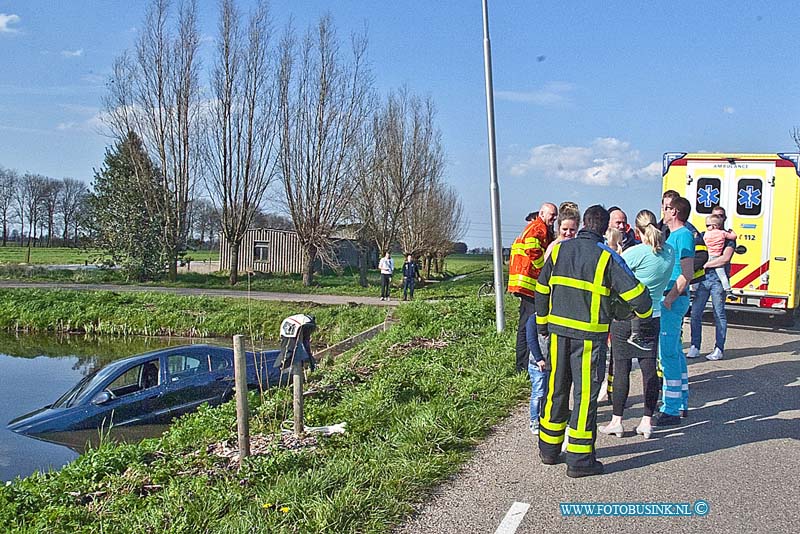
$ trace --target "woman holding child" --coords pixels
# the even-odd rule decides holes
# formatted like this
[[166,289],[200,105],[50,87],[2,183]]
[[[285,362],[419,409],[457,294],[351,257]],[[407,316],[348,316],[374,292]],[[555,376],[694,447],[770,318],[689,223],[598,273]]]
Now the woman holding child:
[[665,243],[663,235],[656,225],[657,219],[650,210],[642,210],[637,215],[634,229],[636,237],[643,242],[626,250],[622,256],[636,277],[649,291],[653,305],[652,318],[614,321],[611,326],[611,349],[615,373],[613,403],[613,416],[610,424],[599,428],[600,432],[622,437],[624,430],[622,423],[623,414],[629,391],[629,377],[633,357],[638,360],[642,373],[644,389],[644,416],[635,431],[648,439],[652,432],[651,418],[656,409],[659,393],[659,386],[656,367],[660,321],[660,302],[673,269],[675,255],[671,246]]

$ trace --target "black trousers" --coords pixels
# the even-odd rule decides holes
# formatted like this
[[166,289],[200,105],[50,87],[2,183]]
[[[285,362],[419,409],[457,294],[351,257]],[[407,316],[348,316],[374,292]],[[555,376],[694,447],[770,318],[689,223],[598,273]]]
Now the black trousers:
[[390,289],[391,278],[391,274],[385,274],[381,273],[381,298],[388,298]]
[[[645,358],[638,360],[642,372],[644,396],[644,416],[652,416],[655,411],[660,391],[659,386],[659,381],[656,372],[656,358]],[[616,376],[615,381],[615,389],[613,399],[613,415],[622,417],[623,415],[629,392],[629,377],[632,367],[632,359],[620,359],[615,361]]]
[[[605,341],[576,339],[550,334],[550,351],[548,361],[549,375],[545,383],[544,402],[540,418],[539,445],[541,454],[551,458],[560,455],[568,424],[566,463],[573,467],[591,467],[595,460],[597,399],[605,370],[607,347]],[[569,397],[572,388],[573,411],[569,407]]]
[[533,298],[529,297],[520,297],[519,320],[516,342],[516,372],[526,372],[528,367],[529,353],[526,331],[526,324],[529,318],[535,314],[535,307]]
[[409,296],[412,300],[414,296],[415,282],[415,278],[411,277],[412,278],[406,277],[403,280],[403,299],[406,300]]

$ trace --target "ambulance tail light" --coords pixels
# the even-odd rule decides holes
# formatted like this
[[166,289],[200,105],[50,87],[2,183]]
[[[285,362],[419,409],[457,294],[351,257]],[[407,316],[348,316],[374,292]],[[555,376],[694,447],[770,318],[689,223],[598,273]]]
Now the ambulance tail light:
[[759,308],[765,308],[786,309],[787,300],[785,298],[767,297],[761,297],[759,303]]

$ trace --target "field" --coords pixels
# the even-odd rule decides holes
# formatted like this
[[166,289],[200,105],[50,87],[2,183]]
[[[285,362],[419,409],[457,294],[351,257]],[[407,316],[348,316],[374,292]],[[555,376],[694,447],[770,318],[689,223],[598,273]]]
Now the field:
[[[105,257],[101,250],[91,248],[87,249],[70,247],[31,247],[31,265],[78,265],[91,264]],[[25,263],[27,252],[27,247],[9,243],[4,247],[0,247],[0,264],[20,264]],[[219,257],[219,250],[188,251],[187,256],[196,261],[217,261]]]

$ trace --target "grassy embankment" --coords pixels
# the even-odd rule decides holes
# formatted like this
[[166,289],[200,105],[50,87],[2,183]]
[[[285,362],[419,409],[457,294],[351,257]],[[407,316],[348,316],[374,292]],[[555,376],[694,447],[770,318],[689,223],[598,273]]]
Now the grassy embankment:
[[[306,398],[307,425],[347,422],[347,434],[319,439],[315,446],[286,449],[274,438],[262,454],[248,459],[238,473],[227,460],[211,453],[208,445],[224,440],[236,441],[234,404],[202,411],[179,420],[165,436],[133,445],[104,444],[56,473],[38,474],[0,489],[0,530],[12,532],[386,532],[412,510],[412,503],[422,500],[431,486],[455,471],[470,455],[474,444],[529,391],[525,376],[514,373],[509,359],[513,353],[512,335],[494,333],[493,303],[488,299],[469,298],[432,304],[419,302],[397,309],[398,325],[312,374],[309,386],[323,393]],[[282,420],[292,413],[289,390],[272,390],[262,398],[252,394],[251,430],[256,434],[277,437]]]
[[[277,275],[256,273],[250,277],[249,288],[254,291],[351,295],[356,296],[378,296],[380,289],[380,274],[376,269],[368,272],[368,288],[360,287],[358,270],[347,269],[343,274],[325,274],[315,276],[313,285],[309,287],[302,286],[302,275]],[[444,273],[437,279],[442,280],[466,274],[465,278],[448,285],[435,281],[418,286],[416,292],[418,298],[433,298],[475,295],[480,284],[491,279],[491,257],[484,255],[451,255],[445,260]],[[0,280],[8,280],[102,284],[106,283],[127,284],[122,273],[107,270],[79,271],[32,269],[13,264],[0,267]],[[177,282],[158,280],[144,285],[176,287],[196,287],[210,289],[229,289],[248,290],[248,281],[246,274],[241,275],[241,282],[232,289],[226,273],[201,274],[189,272],[179,273]],[[401,296],[403,258],[398,255],[395,259],[396,271],[393,281],[393,296]]]
[[380,308],[365,306],[322,306],[311,303],[289,303],[210,297],[188,297],[155,293],[82,292],[65,290],[0,289],[0,330],[72,332],[105,335],[121,335],[218,337],[241,334],[266,342],[278,341],[278,328],[283,318],[296,313],[307,313],[315,316],[319,327],[317,341],[326,344],[338,342],[384,320],[386,311]]
[[[82,265],[87,262],[91,264],[106,257],[101,250],[91,248],[87,249],[76,247],[46,247],[38,246],[31,248],[30,265]],[[6,247],[0,247],[0,264],[20,264],[25,263],[27,255],[27,247],[12,243],[7,243]],[[219,261],[219,250],[198,250],[186,252],[193,261]]]

